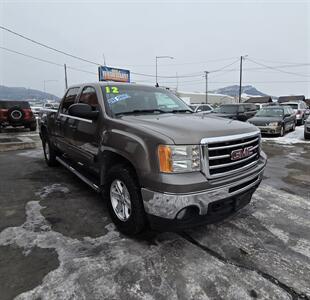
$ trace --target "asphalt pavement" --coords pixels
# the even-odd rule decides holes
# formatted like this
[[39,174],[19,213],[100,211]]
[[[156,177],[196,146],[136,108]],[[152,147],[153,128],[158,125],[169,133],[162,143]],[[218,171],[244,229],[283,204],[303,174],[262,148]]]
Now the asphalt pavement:
[[0,153],[0,299],[107,299],[306,299],[310,298],[310,143],[284,144],[265,139],[263,147],[269,158],[263,182],[254,195],[250,204],[233,217],[218,224],[200,227],[180,233],[163,233],[149,232],[135,239],[124,236],[116,230],[109,217],[103,199],[63,167],[48,168],[44,161],[41,148]]

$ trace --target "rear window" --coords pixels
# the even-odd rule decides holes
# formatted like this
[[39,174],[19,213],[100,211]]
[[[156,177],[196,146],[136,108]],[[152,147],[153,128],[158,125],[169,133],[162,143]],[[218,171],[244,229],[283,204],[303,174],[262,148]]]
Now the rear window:
[[14,106],[18,106],[23,109],[29,109],[30,107],[29,103],[26,101],[0,101],[0,108],[3,109],[9,109]]
[[293,109],[298,109],[298,104],[291,103],[289,104],[283,104],[281,105],[289,106]]

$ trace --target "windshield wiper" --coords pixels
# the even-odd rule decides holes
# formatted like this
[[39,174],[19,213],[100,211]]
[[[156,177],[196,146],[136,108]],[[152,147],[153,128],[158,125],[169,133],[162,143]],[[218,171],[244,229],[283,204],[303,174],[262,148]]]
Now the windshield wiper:
[[137,110],[127,111],[123,112],[115,113],[116,117],[118,115],[127,115],[141,113],[167,113],[167,112],[160,109],[139,109]]

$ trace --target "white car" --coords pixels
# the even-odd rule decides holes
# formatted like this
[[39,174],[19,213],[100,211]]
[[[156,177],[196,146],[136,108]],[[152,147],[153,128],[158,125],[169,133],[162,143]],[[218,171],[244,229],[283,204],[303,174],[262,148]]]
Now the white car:
[[213,111],[213,107],[211,105],[207,104],[191,104],[190,106],[194,112],[196,112],[211,113]]
[[288,102],[284,102],[280,103],[280,105],[289,106],[294,110],[296,115],[296,119],[297,125],[303,125],[309,114],[309,111],[305,102],[303,101],[292,101]]

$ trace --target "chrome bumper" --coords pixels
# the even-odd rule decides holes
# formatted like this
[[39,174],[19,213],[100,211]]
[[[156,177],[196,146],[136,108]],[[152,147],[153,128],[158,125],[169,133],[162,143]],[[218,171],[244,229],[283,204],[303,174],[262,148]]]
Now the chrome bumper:
[[260,129],[261,133],[274,134],[279,134],[281,130],[281,126],[256,126]]
[[[149,214],[160,217],[170,219],[175,219],[179,211],[188,206],[196,206],[199,210],[199,214],[203,215],[207,214],[209,204],[218,200],[226,199],[244,192],[259,184],[263,176],[264,167],[260,172],[241,180],[219,187],[197,193],[183,194],[172,194],[156,192],[145,188],[141,189],[142,196],[144,204],[145,211]],[[249,181],[249,185],[243,185]],[[238,188],[239,184],[241,188]]]

